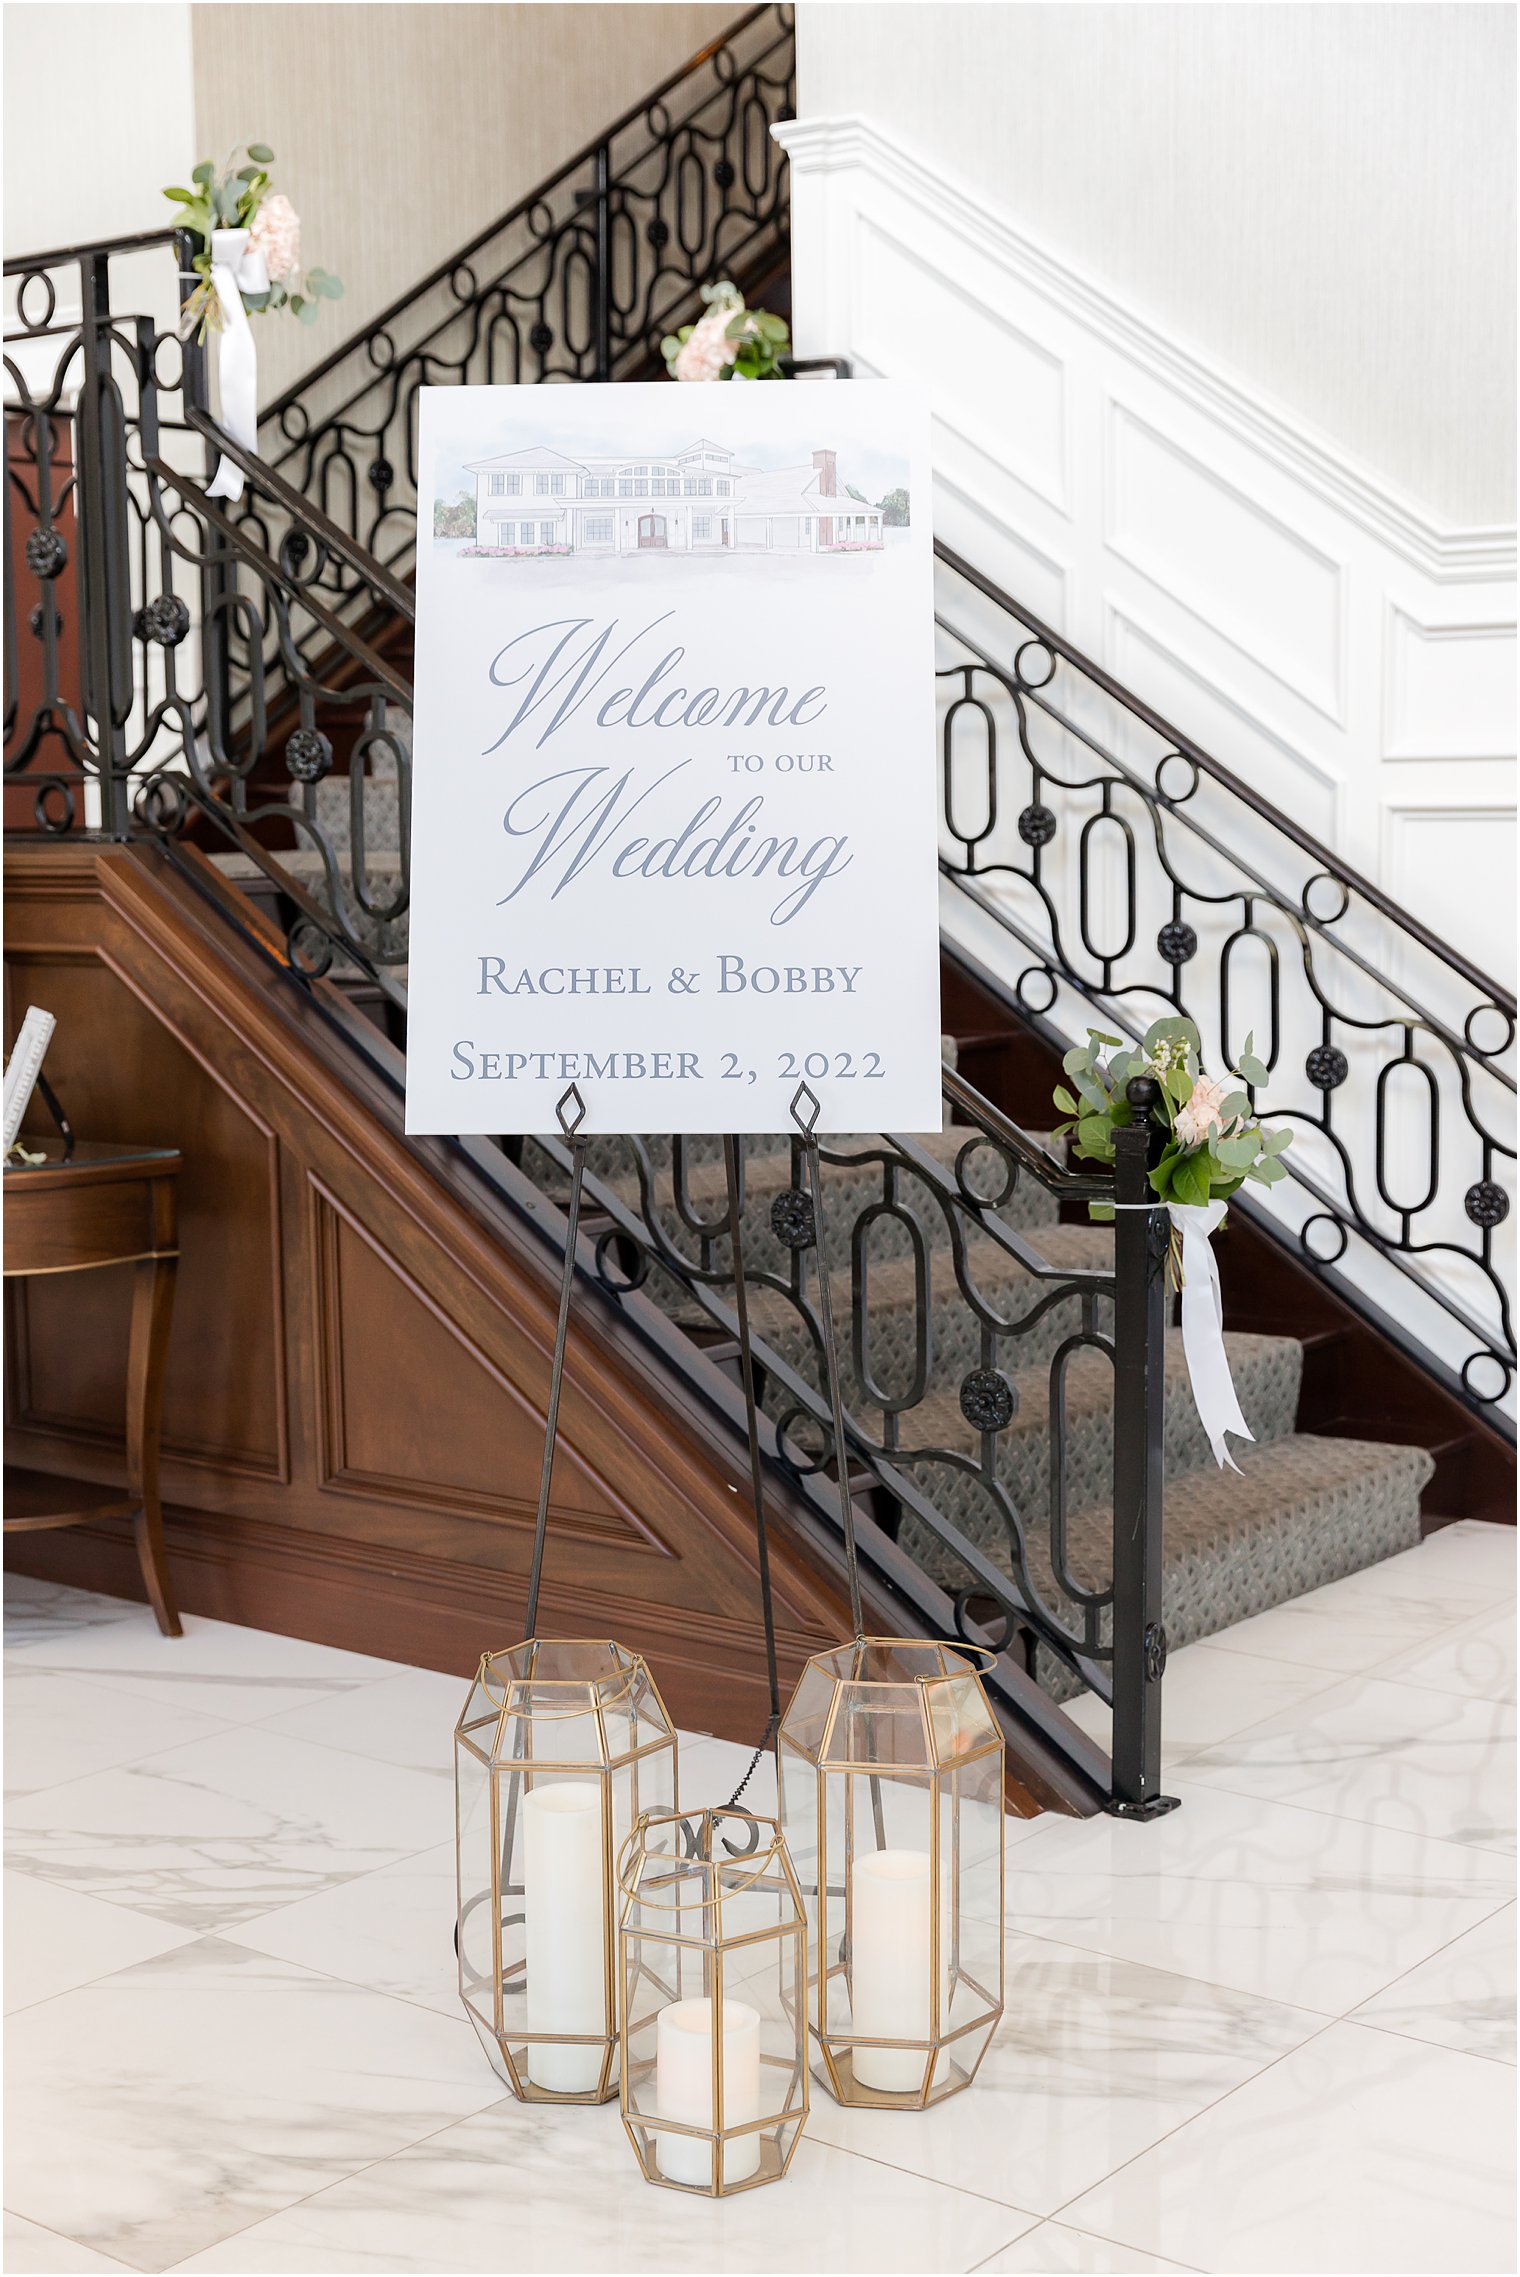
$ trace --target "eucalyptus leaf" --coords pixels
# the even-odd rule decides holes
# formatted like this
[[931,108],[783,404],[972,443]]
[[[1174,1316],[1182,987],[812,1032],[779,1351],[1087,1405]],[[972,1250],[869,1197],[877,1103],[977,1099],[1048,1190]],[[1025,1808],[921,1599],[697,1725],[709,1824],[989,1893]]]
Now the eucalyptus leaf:
[[270,147],[262,143],[251,143],[246,146],[249,158],[263,165],[273,162],[275,154]]
[[1058,1086],[1053,1093],[1053,1104],[1067,1114],[1072,1115],[1077,1113],[1077,1102],[1068,1090],[1063,1086]]
[[1269,1080],[1269,1072],[1259,1059],[1248,1053],[1242,1053],[1238,1065],[1237,1072],[1246,1083],[1258,1089],[1266,1085]]
[[209,186],[214,180],[214,167],[210,161],[202,161],[192,171],[191,180],[204,186]]

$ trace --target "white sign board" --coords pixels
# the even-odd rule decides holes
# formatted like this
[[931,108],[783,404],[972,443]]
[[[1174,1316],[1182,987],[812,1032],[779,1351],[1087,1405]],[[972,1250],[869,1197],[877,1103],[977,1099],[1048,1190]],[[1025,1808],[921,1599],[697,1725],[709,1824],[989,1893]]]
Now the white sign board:
[[739,1132],[784,1130],[800,1079],[819,1097],[821,1129],[937,1129],[941,1122],[932,602],[927,415],[920,397],[894,384],[662,383],[424,389],[421,399],[407,1126],[419,1133],[542,1133],[569,1083],[580,1089],[589,1131]]

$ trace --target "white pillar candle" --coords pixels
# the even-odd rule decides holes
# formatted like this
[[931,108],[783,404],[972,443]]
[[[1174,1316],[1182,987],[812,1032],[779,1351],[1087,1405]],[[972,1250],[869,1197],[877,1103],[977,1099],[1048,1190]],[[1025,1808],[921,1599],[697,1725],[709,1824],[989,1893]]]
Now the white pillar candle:
[[[934,2030],[931,1997],[931,1860],[927,1851],[889,1849],[857,1856],[850,1875],[851,1998],[852,2032],[874,2039],[928,2041]],[[857,2046],[852,2049],[854,2078],[861,2086],[884,2092],[911,2093],[923,2087],[928,2051]]]
[[[527,2025],[530,2033],[606,2036],[608,2029],[605,1953],[606,1874],[600,1781],[590,1779],[539,1785],[523,1796]],[[604,2052],[601,2046],[561,2046],[529,2041],[528,2074],[531,2084],[561,2093],[590,2093],[600,2085]]]
[[[668,2004],[657,2017],[656,2111],[659,2117],[695,2127],[713,2129],[713,2002],[709,1999],[689,1999]],[[760,2119],[760,2015],[751,2005],[726,1998],[722,2004],[722,2123],[725,2131]],[[714,2156],[708,2141],[663,2133],[656,2136],[658,2168],[668,2180],[711,2188]],[[761,2160],[759,2132],[724,2143],[723,2181],[731,2185],[754,2176]]]

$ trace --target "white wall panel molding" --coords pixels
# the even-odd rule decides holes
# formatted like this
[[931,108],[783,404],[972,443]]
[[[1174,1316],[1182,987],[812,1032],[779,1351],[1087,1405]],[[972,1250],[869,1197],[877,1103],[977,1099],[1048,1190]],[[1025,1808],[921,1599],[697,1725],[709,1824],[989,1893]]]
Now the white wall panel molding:
[[1391,761],[1514,760],[1515,754],[1516,623],[1492,618],[1429,622],[1389,599],[1384,641],[1385,687],[1382,757]]
[[[1458,528],[1429,515],[1362,465],[1157,327],[1102,286],[1022,232],[1006,214],[877,129],[868,118],[846,117],[786,121],[770,130],[792,158],[794,180],[857,175],[888,184],[904,206],[918,208],[946,237],[957,236],[983,261],[989,260],[1072,321],[1081,324],[1204,411],[1210,412],[1356,521],[1434,578],[1513,580],[1515,565],[1514,526]],[[826,352],[810,341],[808,352]]]
[[1235,376],[1223,371],[1022,231],[1007,213],[858,116],[791,121],[773,130],[792,158],[794,326],[802,353],[850,355],[859,371],[920,380],[934,409],[936,532],[1253,786],[1508,982],[1514,949],[1460,886],[1473,860],[1487,879],[1514,813],[1515,529],[1448,525]]
[[1344,606],[1345,562],[1318,546],[1223,473],[1116,399],[1110,398],[1104,456],[1107,478],[1103,542],[1110,551],[1338,726],[1346,725]]

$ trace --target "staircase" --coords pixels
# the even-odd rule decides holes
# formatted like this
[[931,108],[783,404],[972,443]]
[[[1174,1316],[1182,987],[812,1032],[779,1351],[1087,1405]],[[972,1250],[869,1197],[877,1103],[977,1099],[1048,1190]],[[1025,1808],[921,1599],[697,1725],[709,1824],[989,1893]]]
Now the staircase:
[[[1505,1257],[1514,1003],[964,562],[941,552],[945,1129],[826,1141],[822,1257],[844,1376],[849,1476],[880,1625],[983,1643],[1024,1796],[1072,1809],[1153,1807],[1165,1651],[1410,1546],[1424,1522],[1513,1511],[1511,1270]],[[25,989],[71,995],[61,1063],[100,1121],[176,1140],[232,1188],[256,1173],[225,1096],[245,1105],[276,1160],[267,1229],[276,1326],[268,1430],[188,1417],[169,1467],[181,1556],[201,1560],[207,1607],[463,1667],[486,1611],[509,1627],[521,1582],[522,1420],[542,1398],[540,1318],[564,1238],[560,1141],[406,1141],[398,1113],[405,1054],[414,394],[424,380],[639,378],[706,276],[726,270],[774,305],[787,242],[784,178],[764,124],[791,110],[790,24],[762,7],[268,410],[256,459],[217,432],[194,348],[176,388],[156,374],[150,325],[111,312],[112,245],[15,262],[20,401],[7,415],[18,595],[32,625],[7,729],[8,856]],[[719,1142],[633,1137],[594,1142],[583,1229],[576,1480],[557,1486],[597,1612],[677,1665],[677,1712],[744,1737],[757,1723],[751,1573],[732,1504],[738,1403]],[[1269,1065],[1307,1069],[1308,1098],[1265,1104],[1299,1123],[1304,1180],[1286,1216],[1237,1203],[1221,1251],[1231,1368],[1256,1441],[1221,1475],[1199,1428],[1147,1233],[1088,1222],[1113,1189],[1042,1141],[1060,1049],[1089,1018],[1132,1032],[1173,1007],[1239,1043],[1251,984],[1235,963],[1241,939],[1267,944]],[[787,1241],[797,1144],[781,1135],[744,1142],[744,1233],[788,1614],[783,1657],[794,1667],[839,1617],[838,1511],[820,1365],[820,1256]],[[20,1323],[13,1405],[25,1461],[105,1481],[113,1472],[95,1361],[50,1330],[44,1312]],[[103,1076],[127,1021],[120,976],[185,1056],[149,1099],[117,1097]],[[1411,1196],[1388,1072],[1435,1056],[1428,1186]],[[204,1406],[225,1407],[231,1355],[208,1287],[205,1334],[175,1364]],[[110,1531],[26,1542],[79,1577],[116,1575]],[[1112,1763],[1058,1709],[1085,1689],[1115,1706]],[[426,1389],[363,1380],[398,1360],[376,1333],[390,1306]],[[233,513],[206,498],[204,470],[225,450],[249,479]],[[1112,832],[1128,904],[1091,850],[1097,820]],[[679,1570],[651,1584],[655,1537]],[[1094,906],[1119,920],[1094,946]]]
[[[1112,1559],[1113,1397],[1110,1296],[1050,1295],[1051,1276],[1081,1275],[1111,1287],[1115,1237],[1108,1226],[1062,1222],[1060,1195],[1028,1177],[997,1205],[998,1231],[967,1230],[941,1204],[973,1125],[948,1116],[944,1132],[917,1142],[937,1181],[896,1162],[895,1218],[874,1220],[857,1262],[866,1214],[883,1204],[882,1154],[895,1144],[871,1133],[828,1141],[823,1168],[827,1264],[846,1407],[864,1443],[918,1490],[954,1534],[907,1509],[895,1523],[895,1541],[953,1601],[972,1581],[959,1545],[978,1549],[1015,1589],[1031,1585],[1046,1607],[1106,1596]],[[1256,1444],[1236,1449],[1243,1477],[1218,1471],[1191,1398],[1178,1329],[1168,1329],[1164,1352],[1165,1570],[1161,1618],[1174,1648],[1410,1547],[1421,1537],[1421,1498],[1437,1467],[1427,1447],[1299,1430],[1305,1346],[1292,1336],[1232,1331],[1225,1336],[1233,1377]],[[590,1235],[616,1234],[651,1267],[646,1289],[673,1324],[700,1341],[713,1327],[700,1292],[654,1262],[658,1240],[689,1267],[724,1273],[729,1249],[720,1235],[704,1263],[690,1238],[693,1224],[722,1227],[726,1192],[719,1141],[687,1140],[678,1171],[670,1138],[594,1140]],[[772,1207],[799,1182],[789,1139],[746,1139],[744,1235],[753,1327],[767,1353],[761,1404],[778,1425],[795,1402],[788,1378],[809,1386],[817,1413],[826,1401],[815,1327],[789,1278],[790,1254],[772,1222]],[[1009,1326],[996,1359],[1013,1391],[1013,1413],[990,1461],[960,1394],[967,1376],[986,1365],[984,1309]],[[396,786],[384,776],[365,785],[365,834],[373,869],[400,870]],[[1022,1629],[1025,1663],[1054,1700],[1070,1699],[1084,1687],[1070,1661]],[[524,1170],[557,1203],[566,1197],[565,1157],[550,1141],[510,1142]],[[318,823],[343,847],[350,827],[351,785],[335,777],[319,787]],[[991,1151],[968,1167],[976,1191],[991,1199],[1004,1181]],[[383,995],[356,974],[338,983],[386,1026]],[[1060,1477],[1054,1482],[1053,1367],[1060,1386]],[[216,858],[251,887],[258,873],[245,856]],[[384,945],[404,957],[405,920],[396,921]],[[1060,1495],[1059,1543],[1052,1547],[1052,1483]],[[1098,1636],[1111,1641],[1111,1613],[1105,1604]],[[289,861],[317,879],[315,856]],[[945,1038],[948,1065],[959,1056],[957,1039]]]

